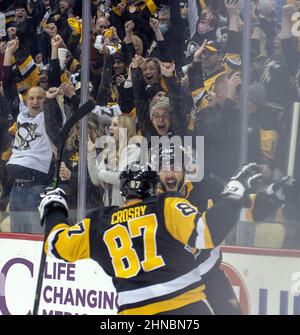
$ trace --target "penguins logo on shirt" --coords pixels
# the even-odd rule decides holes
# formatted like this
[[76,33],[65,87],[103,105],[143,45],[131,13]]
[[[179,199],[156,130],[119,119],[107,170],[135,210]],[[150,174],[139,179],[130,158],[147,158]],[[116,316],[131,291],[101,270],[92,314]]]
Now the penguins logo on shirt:
[[189,57],[195,54],[196,52],[200,47],[201,46],[197,43],[198,42],[192,41],[188,44],[187,49],[188,50],[184,51],[184,52],[187,58],[188,57]]
[[31,142],[38,138],[42,136],[42,134],[41,133],[37,133],[36,130],[38,126],[37,124],[25,122],[26,123],[21,123],[17,122],[16,142],[14,146],[14,149],[19,150],[29,150],[30,148],[30,142]]

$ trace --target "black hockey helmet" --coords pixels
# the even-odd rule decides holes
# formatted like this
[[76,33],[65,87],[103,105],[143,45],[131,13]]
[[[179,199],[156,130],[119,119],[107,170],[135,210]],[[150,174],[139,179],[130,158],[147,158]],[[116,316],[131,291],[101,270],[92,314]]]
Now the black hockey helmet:
[[158,176],[156,172],[152,170],[149,164],[141,164],[136,162],[131,164],[120,174],[120,194],[128,199],[137,198],[143,199],[150,196],[155,194],[157,185],[159,180]]

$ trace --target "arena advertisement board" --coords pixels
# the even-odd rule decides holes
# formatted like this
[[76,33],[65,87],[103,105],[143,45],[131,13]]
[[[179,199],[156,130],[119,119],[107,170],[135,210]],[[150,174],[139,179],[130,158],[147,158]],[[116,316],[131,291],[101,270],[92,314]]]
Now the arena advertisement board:
[[[223,247],[223,268],[227,274],[234,288],[244,314],[260,315],[269,314],[273,315],[300,314],[300,251],[295,251],[230,247]],[[47,258],[45,269],[39,314],[46,315],[111,315],[116,314],[117,306],[117,297],[111,280],[94,261],[85,260],[74,263],[66,263]],[[0,315],[32,315],[33,304],[39,266],[42,243],[41,238],[37,236],[10,234],[0,234]]]
[[239,301],[244,314],[257,315],[300,315],[300,251],[273,249],[264,249],[233,247],[223,247],[223,260],[222,267],[228,276],[232,284]]
[[[73,263],[60,262],[48,257],[45,269],[40,305],[39,314],[46,315],[80,315],[84,314],[107,315],[116,314],[116,294],[111,280],[93,260],[84,260]],[[0,238],[0,314],[5,315],[21,315],[32,314],[35,290],[36,286],[41,254],[42,241],[38,238],[30,240],[5,238]]]

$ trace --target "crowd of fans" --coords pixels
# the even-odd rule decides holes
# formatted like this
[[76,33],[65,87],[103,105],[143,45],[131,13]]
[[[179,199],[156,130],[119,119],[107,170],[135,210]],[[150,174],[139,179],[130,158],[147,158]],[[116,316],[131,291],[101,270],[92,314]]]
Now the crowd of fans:
[[[90,81],[88,89],[81,86],[82,16],[82,0],[0,0],[0,10],[6,17],[6,32],[0,41],[0,128],[1,229],[13,232],[42,233],[37,210],[40,194],[53,178],[60,130],[68,118],[79,108],[81,89],[87,89],[96,106],[88,119],[88,160],[87,209],[103,206],[124,204],[119,189],[119,173],[127,164],[138,159],[141,149],[138,143],[127,144],[134,135],[142,135],[150,145],[152,136],[205,136],[205,181],[210,178],[224,184],[235,172],[239,165],[240,131],[241,125],[242,41],[243,26],[242,1],[236,0],[91,0],[90,47]],[[267,182],[279,180],[286,172],[293,102],[299,101],[300,73],[300,40],[293,28],[296,23],[294,13],[300,12],[300,1],[252,0],[252,40],[248,116],[248,161],[262,164]],[[79,152],[79,124],[72,129],[67,141],[60,170],[60,184],[67,192],[70,208],[74,210],[72,218],[76,220]],[[104,135],[113,136],[119,155],[113,155],[109,148],[99,149],[97,139]],[[299,220],[299,195],[282,215],[289,220]],[[295,178],[300,180],[300,154],[296,158]],[[125,135],[119,131],[126,129]]]

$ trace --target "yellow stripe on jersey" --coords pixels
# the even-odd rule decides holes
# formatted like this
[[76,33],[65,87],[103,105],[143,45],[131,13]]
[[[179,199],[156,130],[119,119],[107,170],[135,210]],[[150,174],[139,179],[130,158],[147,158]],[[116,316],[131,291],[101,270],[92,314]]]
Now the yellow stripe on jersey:
[[[213,91],[215,81],[218,77],[226,72],[223,66],[217,71],[215,72],[205,80],[204,85],[204,87],[200,87],[196,89],[191,93],[193,100],[194,104],[198,110],[202,110],[206,108],[207,108],[208,104],[208,99],[207,101],[208,93],[212,91]],[[194,113],[191,113],[189,122],[188,129],[192,131],[195,129],[195,117]]]
[[241,70],[242,63],[241,58],[242,57],[238,54],[231,53],[227,53],[224,58],[224,61],[225,71],[229,73],[230,72],[234,71],[236,72]]
[[32,87],[37,86],[39,81],[39,76],[37,67],[31,55],[27,56],[23,62],[17,62],[17,59],[16,60],[14,56],[12,59],[12,64],[13,64],[17,63],[18,69],[22,76],[22,80],[16,83],[17,89],[19,93],[24,94],[24,92]]
[[70,67],[67,69],[72,73],[73,73],[77,71],[77,68],[80,63],[74,58],[71,63]]
[[69,25],[72,29],[75,34],[81,36],[82,32],[82,26],[78,19],[72,18],[68,18],[67,20]]
[[20,93],[22,97],[24,99],[26,99],[28,87],[24,82],[25,81],[20,81],[22,82],[17,82],[16,85],[19,95]]
[[195,243],[195,247],[199,250],[203,249],[207,249],[207,248],[211,249],[214,247],[208,227],[206,223],[206,212],[204,212],[204,214],[198,219],[197,224],[197,235]]
[[225,70],[224,68],[220,68],[220,71],[211,75],[212,76],[207,77],[204,83],[206,92],[210,92],[213,91],[214,85],[217,78],[227,72]]
[[45,254],[48,256],[54,256],[52,253],[53,246],[52,241],[55,237],[56,233],[62,229],[70,228],[69,227],[69,225],[65,223],[61,224],[56,225],[54,228],[53,228],[48,236],[47,240],[45,241],[44,250]]
[[71,82],[69,78],[68,74],[65,70],[61,75],[60,77],[61,83],[66,83],[71,84]]
[[[118,16],[122,16],[122,14],[118,8],[119,7],[112,6],[112,11]],[[121,2],[125,4],[126,6],[127,4],[127,0],[121,0]]]
[[6,151],[2,152],[0,156],[1,158],[1,160],[8,161],[12,154],[12,151],[8,149]]
[[187,181],[185,185],[185,193],[186,191],[185,198],[186,198],[188,199],[190,195],[190,193],[191,193],[193,189],[193,185],[192,182],[188,181]]
[[207,77],[204,82],[204,87],[200,87],[196,89],[191,93],[194,100],[195,100],[195,97],[201,95],[202,92],[207,91],[205,92],[210,92],[213,90],[214,86],[214,84],[217,78],[225,73],[227,73],[230,71],[226,71],[226,69],[222,66],[216,71],[208,76]]
[[205,89],[204,87],[201,87],[195,90],[191,93],[193,99],[195,99],[197,96],[201,96],[201,93],[202,95]]
[[172,236],[177,240],[181,242],[185,245],[187,244],[192,233],[195,228],[195,217],[198,212],[197,208],[193,206],[185,199],[169,197],[165,199],[164,212],[165,224],[167,229]]
[[164,92],[168,92],[168,87],[165,79],[163,77],[160,81],[160,84],[163,89]]
[[[206,96],[205,88],[200,88],[192,92],[192,96],[195,107],[196,105],[198,108],[204,96],[205,94]],[[192,114],[193,116],[195,115],[193,114]]]
[[52,256],[56,257],[58,256],[65,260],[69,262],[74,262],[81,259],[85,259],[90,258],[90,245],[89,240],[90,222],[91,220],[86,218],[79,223],[70,227],[66,224],[60,224],[54,227],[50,233],[47,239],[45,246],[45,250],[46,254]]
[[214,205],[214,203],[212,199],[208,199],[207,208],[208,209],[212,208]]
[[29,90],[32,87],[38,86],[39,78],[38,70],[36,66],[35,65],[35,69],[29,74],[25,74],[25,79],[24,77],[23,81],[28,88]]
[[22,75],[22,76],[26,75],[26,74],[35,64],[35,63],[31,55],[27,57],[22,63],[18,65],[20,71]]
[[7,25],[12,22],[15,21],[15,10],[12,10],[5,13],[6,20],[5,18],[5,21],[6,25]]
[[125,310],[117,314],[120,315],[151,315],[174,310],[193,303],[204,300],[206,297],[205,292],[204,294],[205,285],[201,285],[200,287],[184,293],[174,298],[167,300],[150,304],[145,306]]
[[206,220],[206,213],[208,212],[204,212],[202,216],[204,231],[203,229],[204,239],[204,248],[207,249],[213,248],[215,247],[212,241],[211,235]]
[[118,16],[121,16],[122,15],[120,11],[117,7],[113,6],[112,5],[112,10],[114,13],[115,14]]
[[155,14],[157,10],[157,6],[153,0],[145,0],[146,5],[151,13],[151,15],[154,15]]
[[[195,223],[196,216],[198,213],[198,209],[190,204],[188,200],[179,198],[174,198],[170,197],[165,199],[164,215],[165,219],[165,224],[168,231],[175,239],[181,242],[185,245],[187,245],[191,236],[196,228],[197,234],[196,243],[195,247],[199,249],[209,249],[214,248],[214,246],[209,228],[206,222],[206,211]],[[192,244],[190,247],[194,247]]]

